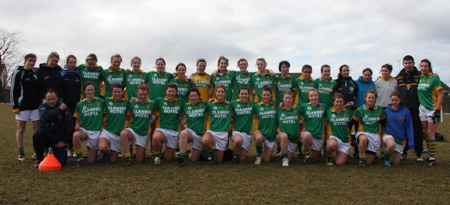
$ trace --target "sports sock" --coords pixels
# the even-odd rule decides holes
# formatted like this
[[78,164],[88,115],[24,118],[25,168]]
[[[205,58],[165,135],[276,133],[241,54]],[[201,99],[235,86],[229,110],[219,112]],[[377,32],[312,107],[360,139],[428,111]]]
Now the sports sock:
[[22,147],[18,147],[18,151],[19,155],[24,155],[24,148]]
[[161,153],[160,154],[160,150],[153,150],[153,153],[154,157],[160,157]]
[[284,159],[285,158],[288,158],[288,154],[287,153],[284,153],[280,156]]
[[125,159],[126,158],[129,159],[127,158],[131,159],[131,154],[129,151],[128,153],[126,153],[123,155]]
[[262,156],[262,150],[263,146],[262,143],[256,143],[256,146],[257,156],[260,157]]
[[387,154],[385,156],[385,161],[390,161],[391,157],[391,155]]
[[427,138],[426,143],[427,146],[429,151],[429,155],[431,158],[435,158],[436,152],[436,139],[432,139],[428,140]]
[[213,158],[215,157],[215,151],[214,150],[210,152],[209,151],[208,155]]
[[78,159],[81,158],[83,158],[82,153],[82,148],[81,147],[77,149],[76,147],[74,150],[76,154]]
[[180,158],[180,159],[185,160],[187,156],[188,155],[184,152],[179,154]]
[[311,148],[303,148],[303,153],[304,153],[306,157],[310,157],[311,152]]
[[67,148],[69,151],[73,151],[73,144],[72,143],[68,143],[67,146]]
[[359,161],[365,161],[366,159],[366,154],[364,153],[359,153]]

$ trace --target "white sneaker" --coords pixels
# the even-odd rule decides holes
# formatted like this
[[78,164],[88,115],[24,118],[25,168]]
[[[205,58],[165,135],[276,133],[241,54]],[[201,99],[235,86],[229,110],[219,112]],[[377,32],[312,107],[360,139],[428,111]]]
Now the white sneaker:
[[20,155],[19,153],[18,160],[20,161],[24,161],[26,159],[25,156],[26,155]]
[[68,150],[67,153],[67,157],[69,158],[73,156],[73,152]]
[[255,162],[256,165],[260,165],[261,163],[261,157],[257,156]]
[[161,165],[161,162],[160,157],[155,157],[155,160],[154,161],[155,165]]
[[73,151],[72,156],[73,158],[77,158],[77,154],[74,152]]
[[288,158],[283,158],[282,161],[282,166],[284,167],[288,167],[289,166],[289,162]]

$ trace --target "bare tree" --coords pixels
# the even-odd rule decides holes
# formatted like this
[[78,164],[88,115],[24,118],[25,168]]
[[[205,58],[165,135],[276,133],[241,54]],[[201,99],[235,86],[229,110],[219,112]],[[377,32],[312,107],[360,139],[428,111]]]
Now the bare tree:
[[21,59],[19,52],[20,34],[22,33],[19,31],[14,31],[10,32],[0,27],[0,83],[2,92],[9,84],[11,79],[11,75],[17,66]]

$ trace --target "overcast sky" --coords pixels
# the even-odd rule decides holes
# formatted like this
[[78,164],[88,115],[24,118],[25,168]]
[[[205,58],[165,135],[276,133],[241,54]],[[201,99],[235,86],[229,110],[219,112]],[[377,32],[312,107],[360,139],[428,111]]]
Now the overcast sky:
[[10,31],[22,31],[21,54],[32,52],[38,55],[38,63],[45,62],[47,55],[52,51],[57,51],[62,57],[72,54],[77,55],[79,63],[83,63],[88,53],[96,53],[99,58],[99,65],[108,68],[111,54],[120,53],[124,59],[121,67],[129,68],[132,56],[140,56],[143,60],[142,68],[146,71],[154,70],[154,60],[160,56],[166,59],[168,71],[173,72],[176,64],[182,62],[187,63],[188,73],[195,72],[195,60],[204,57],[208,62],[207,73],[216,69],[218,56],[224,55],[230,59],[229,70],[237,70],[236,61],[242,57],[249,60],[249,70],[256,71],[255,59],[261,57],[267,58],[268,67],[277,70],[278,62],[287,59],[291,64],[291,72],[299,72],[303,64],[313,65],[313,78],[319,77],[321,64],[329,64],[332,68],[332,77],[336,77],[339,65],[348,64],[354,79],[361,75],[362,68],[371,67],[374,71],[374,80],[378,76],[381,65],[388,63],[393,64],[395,76],[399,71],[399,64],[405,55],[410,54],[415,58],[417,67],[421,59],[427,58],[431,60],[434,72],[438,73],[444,82],[450,83],[450,72],[448,64],[450,57],[450,2],[445,0],[439,1],[408,0],[384,1],[283,1],[263,0],[253,1],[231,0],[197,1],[193,0],[123,1],[70,1],[0,0],[0,27]]

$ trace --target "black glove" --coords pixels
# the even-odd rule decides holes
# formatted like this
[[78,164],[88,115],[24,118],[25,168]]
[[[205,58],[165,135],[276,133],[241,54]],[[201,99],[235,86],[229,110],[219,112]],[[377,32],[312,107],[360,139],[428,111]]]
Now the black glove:
[[436,121],[439,122],[440,122],[441,116],[441,111],[438,109],[437,111],[436,109],[432,117],[434,125],[435,123],[436,125]]

